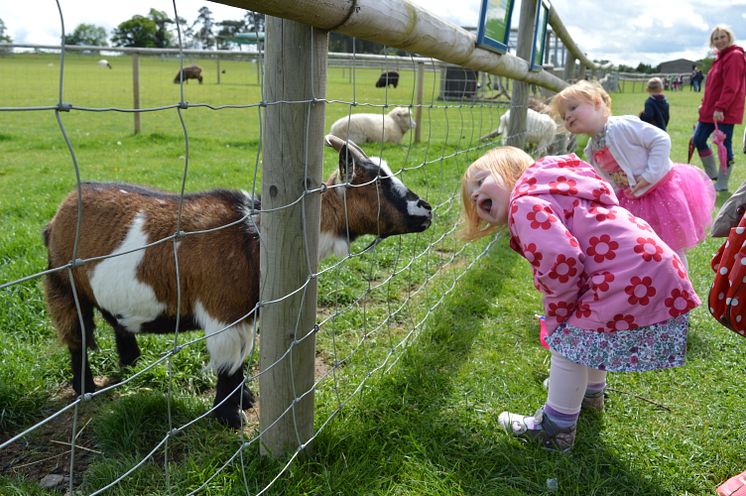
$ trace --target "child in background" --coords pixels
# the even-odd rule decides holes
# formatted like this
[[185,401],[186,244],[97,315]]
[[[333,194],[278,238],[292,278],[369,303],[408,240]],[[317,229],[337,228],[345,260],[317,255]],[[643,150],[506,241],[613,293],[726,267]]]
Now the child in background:
[[486,236],[507,225],[511,236],[509,245],[531,263],[536,288],[543,293],[549,347],[552,355],[547,401],[532,417],[502,412],[497,420],[507,432],[517,437],[538,442],[547,449],[569,451],[574,443],[580,407],[602,409],[607,372],[644,371],[678,366],[684,363],[689,312],[700,304],[679,258],[653,231],[649,225],[620,206],[609,184],[600,177],[592,167],[574,155],[549,156],[536,161],[517,147],[500,147],[492,150],[470,165],[463,177],[461,188],[463,225],[459,238],[470,240]]
[[660,78],[654,77],[649,80],[647,84],[647,91],[650,96],[646,100],[644,106],[644,110],[640,113],[639,117],[642,121],[647,122],[665,131],[666,131],[669,120],[669,105],[663,93],[663,84]]
[[574,134],[586,134],[591,138],[585,149],[586,160],[613,186],[621,206],[650,223],[655,231],[679,256],[686,265],[686,251],[705,239],[707,229],[711,226],[716,194],[709,178],[700,169],[684,164],[673,164],[670,158],[670,138],[667,133],[633,116],[611,116],[611,98],[599,84],[581,81],[564,89],[552,99],[552,107],[562,118],[568,131]]

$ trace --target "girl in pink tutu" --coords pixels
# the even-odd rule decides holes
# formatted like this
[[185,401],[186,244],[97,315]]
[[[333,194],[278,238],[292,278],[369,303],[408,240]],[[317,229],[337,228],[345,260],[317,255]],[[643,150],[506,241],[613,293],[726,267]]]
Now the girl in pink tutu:
[[565,127],[574,134],[586,134],[591,138],[585,149],[586,160],[613,185],[621,206],[648,222],[658,235],[686,262],[685,252],[705,239],[707,229],[711,226],[716,193],[709,178],[700,169],[684,164],[672,163],[670,156],[670,137],[666,132],[633,116],[611,116],[611,97],[598,83],[583,80],[564,89],[553,98],[552,105],[564,121]]

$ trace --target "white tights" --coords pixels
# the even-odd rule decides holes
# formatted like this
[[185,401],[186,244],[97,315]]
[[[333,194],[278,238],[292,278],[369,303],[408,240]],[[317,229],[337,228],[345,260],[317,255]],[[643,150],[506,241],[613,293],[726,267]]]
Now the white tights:
[[557,353],[552,352],[548,393],[547,405],[561,413],[574,415],[580,412],[582,401],[588,385],[604,383],[606,378],[606,371],[594,369],[569,361]]

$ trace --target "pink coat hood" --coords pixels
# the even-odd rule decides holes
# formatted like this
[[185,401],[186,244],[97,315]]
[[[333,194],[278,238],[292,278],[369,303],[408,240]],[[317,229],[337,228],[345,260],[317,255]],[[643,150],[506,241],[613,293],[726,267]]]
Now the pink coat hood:
[[528,260],[532,267],[535,287],[543,293],[547,328],[550,333],[561,323],[596,332],[611,332],[642,327],[662,322],[690,311],[700,304],[681,260],[655,233],[647,223],[620,206],[611,186],[597,174],[591,165],[572,155],[543,157],[525,171],[512,190],[508,223],[511,236],[511,247]]

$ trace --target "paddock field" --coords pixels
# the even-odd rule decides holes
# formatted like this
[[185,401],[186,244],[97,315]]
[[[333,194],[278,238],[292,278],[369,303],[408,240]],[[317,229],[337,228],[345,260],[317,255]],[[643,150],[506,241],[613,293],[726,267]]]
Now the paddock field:
[[[294,462],[266,494],[346,494],[509,495],[546,494],[546,479],[557,479],[562,495],[710,495],[718,482],[746,468],[746,423],[741,399],[746,341],[718,325],[702,306],[694,312],[686,367],[645,374],[612,375],[606,413],[581,417],[576,450],[564,457],[519,444],[499,431],[496,414],[505,409],[530,413],[543,402],[548,355],[538,344],[534,315],[542,310],[527,264],[500,239],[464,274],[464,268],[488,246],[489,240],[464,246],[453,239],[459,174],[482,150],[459,153],[495,127],[502,107],[438,102],[438,74],[427,73],[421,144],[381,145],[364,146],[369,155],[382,155],[409,186],[435,206],[434,225],[425,233],[384,240],[375,250],[344,262],[331,258],[319,283],[319,319],[336,316],[317,336],[318,367],[331,369],[336,360],[346,362],[320,384],[316,396],[317,427],[337,413],[316,439],[312,456]],[[193,59],[205,68],[205,83],[184,85],[184,101],[215,106],[242,105],[246,108],[190,108],[182,111],[188,138],[188,168],[184,133],[176,108],[142,113],[142,134],[133,135],[131,112],[75,110],[59,114],[72,144],[82,180],[134,182],[179,192],[186,170],[186,192],[222,186],[260,192],[260,92],[254,63],[221,61],[221,85],[216,84],[215,61]],[[84,495],[104,486],[140,460],[169,428],[169,415],[177,426],[199,416],[212,403],[214,376],[204,369],[207,353],[201,343],[174,356],[171,368],[156,366],[127,385],[81,406],[78,443],[92,451],[78,450],[74,484]],[[41,231],[76,180],[73,162],[53,111],[0,111],[0,285],[39,272],[47,266]],[[0,289],[0,442],[45,418],[70,400],[68,352],[58,344],[44,308],[40,278]],[[170,442],[166,478],[162,452],[105,494],[185,494],[206,482],[253,432],[257,413],[251,411],[245,433],[230,432],[211,420],[200,421]],[[0,494],[60,494],[37,487],[40,476],[70,471],[64,443],[70,441],[70,416],[55,420],[0,452]],[[96,56],[66,55],[63,101],[79,107],[129,109],[132,105],[130,59],[107,56],[114,69],[98,68]],[[0,108],[56,105],[59,100],[59,56],[29,54],[0,57]],[[326,125],[349,112],[348,100],[377,105],[409,105],[414,99],[414,72],[403,69],[398,89],[374,89],[378,69],[330,69]],[[208,483],[201,494],[253,494],[273,479],[283,465],[259,457],[255,445]],[[89,353],[95,376],[103,381],[139,371],[173,346],[173,336],[145,336],[140,340],[143,356],[134,371],[119,371],[110,328],[99,320],[99,350]],[[178,103],[180,87],[171,83],[179,65],[173,58],[141,57],[141,106],[151,108]],[[667,94],[671,105],[672,157],[684,162],[700,95],[687,90]],[[689,253],[691,277],[702,299],[713,277],[708,262],[719,241],[709,240]],[[612,95],[615,114],[640,112],[645,93]],[[740,152],[744,126],[736,127],[736,169],[731,180],[732,190],[746,178],[746,157]],[[335,152],[325,151],[325,175],[337,167]],[[397,358],[381,373],[368,374],[391,353]],[[365,378],[363,390],[337,412],[338,408]],[[365,236],[352,246],[359,253],[373,238]],[[378,106],[352,110],[382,112]]]

